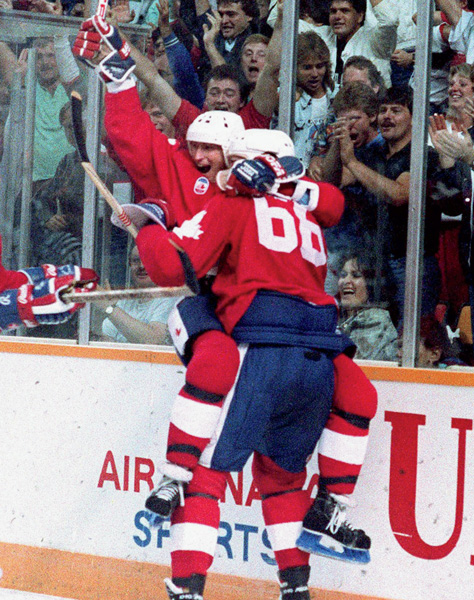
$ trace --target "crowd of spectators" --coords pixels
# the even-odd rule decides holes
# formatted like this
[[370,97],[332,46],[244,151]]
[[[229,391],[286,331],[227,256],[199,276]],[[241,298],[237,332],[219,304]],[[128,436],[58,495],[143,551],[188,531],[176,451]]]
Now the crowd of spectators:
[[[294,131],[295,151],[312,179],[334,183],[345,192],[346,206],[341,223],[325,232],[329,254],[326,290],[340,298],[343,319],[340,325],[356,337],[368,327],[372,332],[368,340],[359,341],[359,357],[397,361],[396,338],[403,325],[412,130],[414,64],[416,60],[416,0],[301,0],[297,56]],[[189,124],[204,110],[227,110],[241,115],[247,128],[278,127],[278,92],[281,55],[283,0],[111,0],[108,17],[116,26],[139,25],[137,38],[128,36],[141,88],[141,105],[155,126],[169,138],[183,141]],[[453,331],[462,306],[473,300],[471,182],[474,130],[474,71],[470,62],[474,57],[473,0],[437,0],[433,26],[433,48],[429,98],[431,119],[428,154],[421,305],[422,316],[434,316]],[[25,79],[28,51],[33,48],[36,56],[35,113],[31,210],[31,262],[81,262],[84,178],[71,136],[70,91],[78,88],[86,96],[84,67],[71,53],[71,36],[56,35],[15,44],[0,41],[0,151],[4,156],[0,173],[2,187],[12,169],[11,154],[4,151],[14,127],[11,108],[15,77]],[[9,10],[37,12],[64,18],[90,16],[91,3],[71,0],[0,0],[0,16]],[[98,171],[119,194],[125,181],[129,181],[136,202],[147,195],[127,174],[127,165],[120,164],[104,130]],[[125,242],[114,240],[102,209],[98,230],[108,244],[100,245],[113,254],[112,270],[105,274],[112,284],[123,283],[133,264],[126,265]],[[14,165],[15,222],[13,240],[18,227],[23,176],[18,158]],[[354,272],[365,286],[361,307],[352,306],[357,294],[353,286]],[[24,103],[24,91],[21,85],[14,101]]]

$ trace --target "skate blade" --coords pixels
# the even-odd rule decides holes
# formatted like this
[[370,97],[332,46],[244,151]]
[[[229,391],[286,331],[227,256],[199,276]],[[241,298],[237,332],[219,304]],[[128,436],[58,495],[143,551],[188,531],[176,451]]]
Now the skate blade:
[[315,554],[338,560],[363,564],[369,563],[371,559],[369,551],[365,550],[350,548],[343,545],[329,537],[319,533],[317,534],[303,529],[297,540],[296,545],[299,549],[312,554]]
[[147,516],[149,523],[150,528],[153,529],[161,529],[163,525],[166,521],[169,521],[169,518],[165,518],[153,512],[149,511],[147,511]]

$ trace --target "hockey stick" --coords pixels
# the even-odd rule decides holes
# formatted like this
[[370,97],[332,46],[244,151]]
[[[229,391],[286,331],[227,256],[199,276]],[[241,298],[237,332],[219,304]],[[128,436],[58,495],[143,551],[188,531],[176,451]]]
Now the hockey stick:
[[106,186],[97,173],[90,161],[88,155],[84,137],[82,117],[82,98],[78,92],[74,91],[71,94],[71,99],[72,117],[75,141],[80,157],[82,166],[89,177],[97,189],[102,195],[123,224],[129,233],[136,239],[138,231],[122,207]]
[[[82,119],[82,98],[78,92],[74,91],[71,94],[71,99],[72,117],[75,141],[81,159],[81,163],[86,173],[130,234],[136,239],[138,232],[136,227],[131,221],[129,217],[96,172],[89,159],[85,142]],[[183,267],[186,285],[191,289],[193,293],[198,294],[200,290],[199,283],[191,261],[186,252],[176,244],[170,240],[170,242],[176,249]]]
[[189,256],[174,240],[168,239],[171,245],[177,250],[179,258],[181,262],[185,277],[186,284],[194,294],[199,294],[201,290],[198,278]]
[[88,292],[66,292],[61,295],[61,299],[65,302],[76,302],[81,303],[99,301],[115,301],[125,299],[142,299],[160,297],[177,297],[194,295],[187,285],[182,287],[156,287],[141,289],[100,290]]
[[108,5],[108,0],[99,0],[98,2],[97,9],[95,14],[100,17],[104,19],[105,19]]

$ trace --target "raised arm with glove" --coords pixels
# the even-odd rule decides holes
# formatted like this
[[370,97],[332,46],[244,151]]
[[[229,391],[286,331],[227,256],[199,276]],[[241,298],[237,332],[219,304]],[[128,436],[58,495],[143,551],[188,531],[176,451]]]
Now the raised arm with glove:
[[[73,53],[91,67],[96,69],[100,77],[106,82],[123,83],[135,69],[135,63],[130,54],[130,47],[126,41],[122,39],[118,29],[97,15],[82,23],[80,30],[72,49]],[[109,48],[110,52],[105,51],[104,44]]]

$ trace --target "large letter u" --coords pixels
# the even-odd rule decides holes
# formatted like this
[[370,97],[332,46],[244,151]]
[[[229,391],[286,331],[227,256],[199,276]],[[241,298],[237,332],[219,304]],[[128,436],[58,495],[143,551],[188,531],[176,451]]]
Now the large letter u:
[[448,541],[438,546],[429,545],[422,540],[417,530],[415,509],[418,455],[418,427],[425,424],[426,418],[422,415],[392,412],[386,411],[384,420],[392,423],[391,453],[390,461],[389,506],[389,517],[392,530],[398,542],[403,549],[410,554],[417,557],[431,560],[444,558],[453,550],[460,536],[462,525],[464,497],[466,450],[466,430],[472,430],[472,420],[466,419],[452,419],[452,428],[459,430],[458,458],[457,467],[457,484],[455,518],[454,530]]

